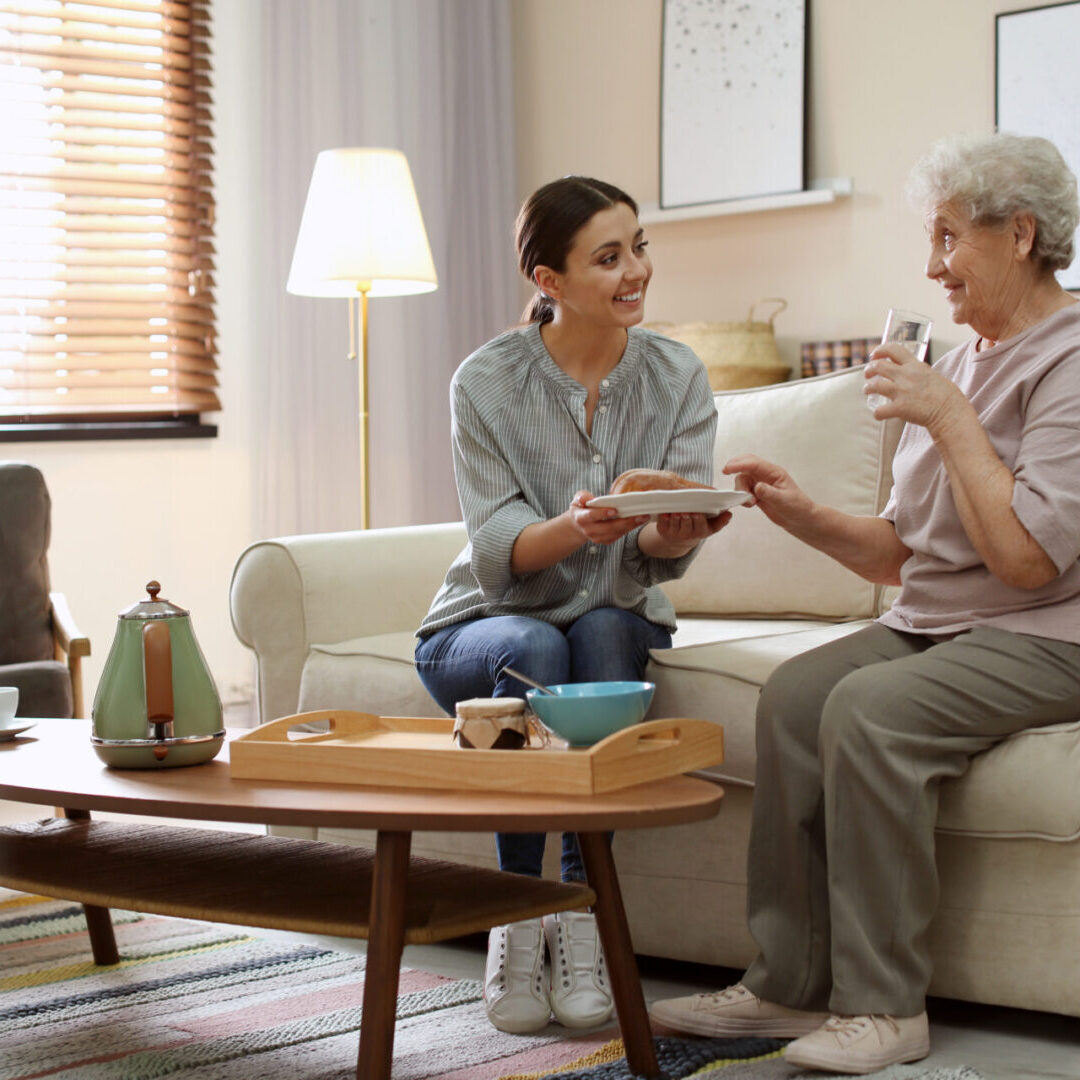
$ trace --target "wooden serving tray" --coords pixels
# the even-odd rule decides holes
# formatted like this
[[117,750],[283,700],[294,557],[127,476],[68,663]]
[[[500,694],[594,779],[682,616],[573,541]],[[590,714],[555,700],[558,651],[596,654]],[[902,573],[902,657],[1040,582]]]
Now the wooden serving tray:
[[[571,749],[560,743],[514,750],[461,749],[452,742],[453,718],[380,717],[362,712],[333,710],[303,713],[275,720],[233,739],[230,744],[231,775],[235,778],[460,790],[487,790],[580,795],[598,794],[718,764],[723,761],[723,730],[719,725],[699,719],[663,719],[644,722],[619,731],[591,747]],[[297,730],[298,725],[329,721],[329,731],[315,733]]]

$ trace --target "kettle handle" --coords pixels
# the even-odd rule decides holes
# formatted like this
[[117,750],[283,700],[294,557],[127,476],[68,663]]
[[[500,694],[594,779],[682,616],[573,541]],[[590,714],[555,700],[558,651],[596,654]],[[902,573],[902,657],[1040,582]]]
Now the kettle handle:
[[153,620],[144,624],[142,631],[145,687],[147,719],[152,737],[160,738],[172,733],[165,726],[171,726],[174,715],[171,652],[171,639],[167,621]]

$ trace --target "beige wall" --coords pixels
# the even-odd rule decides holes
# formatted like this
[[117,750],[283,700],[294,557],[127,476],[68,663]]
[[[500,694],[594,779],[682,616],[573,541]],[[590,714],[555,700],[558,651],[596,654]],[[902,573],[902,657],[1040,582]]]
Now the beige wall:
[[[657,270],[650,296],[650,319],[740,319],[755,298],[781,294],[791,305],[776,323],[784,353],[793,360],[802,338],[874,333],[890,304],[926,310],[940,321],[939,339],[959,340],[934,287],[921,277],[922,225],[900,200],[904,170],[933,137],[958,129],[988,129],[993,117],[993,14],[1013,6],[1016,0],[812,0],[810,175],[853,177],[856,195],[829,206],[654,225],[649,230]],[[245,37],[251,0],[214,4],[216,57],[215,98],[219,340],[225,410],[216,440],[6,444],[0,456],[31,461],[43,468],[55,503],[50,563],[55,587],[64,590],[94,649],[86,681],[92,694],[120,609],[141,598],[144,582],[156,576],[168,597],[191,610],[196,631],[224,697],[239,700],[251,689],[251,655],[236,642],[228,618],[228,584],[233,564],[252,536],[250,386],[259,373],[252,332],[263,298],[252,297],[243,276],[252,234],[248,193],[260,180],[246,172],[256,80]],[[520,195],[549,179],[574,170],[619,182],[643,202],[656,201],[661,0],[513,0]]]
[[250,333],[253,303],[244,282],[246,239],[253,225],[246,217],[252,178],[244,174],[244,144],[250,136],[247,60],[243,6],[231,0],[215,6],[215,55],[230,58],[215,76],[215,140],[219,153],[214,173],[217,204],[217,299],[223,411],[218,417],[219,437],[212,439],[150,440],[48,443],[7,443],[0,446],[0,457],[28,461],[42,469],[54,504],[49,562],[53,587],[65,593],[81,630],[91,638],[92,655],[86,666],[87,707],[115,632],[117,612],[146,596],[143,586],[154,577],[162,583],[162,595],[191,611],[195,631],[224,699],[235,701],[251,696],[252,655],[237,642],[228,617],[228,589],[232,568],[240,551],[251,541],[250,456],[252,418],[247,407],[250,381],[258,374]]
[[[740,319],[757,298],[782,296],[790,306],[775,322],[782,353],[794,366],[801,340],[876,334],[890,305],[924,311],[936,321],[934,354],[964,339],[966,331],[952,324],[939,289],[923,276],[924,236],[921,218],[906,205],[902,192],[906,170],[936,137],[963,130],[984,131],[993,128],[994,14],[1017,7],[1015,0],[813,0],[810,31],[808,177],[852,177],[855,194],[827,205],[654,224],[647,228],[655,269],[646,318],[681,321]],[[643,203],[658,202],[661,0],[513,0],[520,197],[556,176],[576,172],[617,182]]]

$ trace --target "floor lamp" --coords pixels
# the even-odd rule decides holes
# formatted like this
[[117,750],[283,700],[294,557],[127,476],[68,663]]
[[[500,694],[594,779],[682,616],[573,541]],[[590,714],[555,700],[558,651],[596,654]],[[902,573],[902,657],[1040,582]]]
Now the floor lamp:
[[368,297],[419,294],[437,288],[436,273],[408,163],[400,151],[377,148],[340,148],[321,151],[316,159],[286,287],[289,293],[306,296],[348,298],[351,360],[358,359],[361,484],[361,528],[370,525],[368,365]]

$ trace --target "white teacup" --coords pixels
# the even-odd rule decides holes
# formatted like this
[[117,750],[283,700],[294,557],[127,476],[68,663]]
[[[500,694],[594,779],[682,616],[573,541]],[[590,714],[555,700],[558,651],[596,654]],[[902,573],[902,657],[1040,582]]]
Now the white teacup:
[[5,686],[0,688],[0,727],[8,724],[14,719],[18,705],[19,695],[19,687]]

